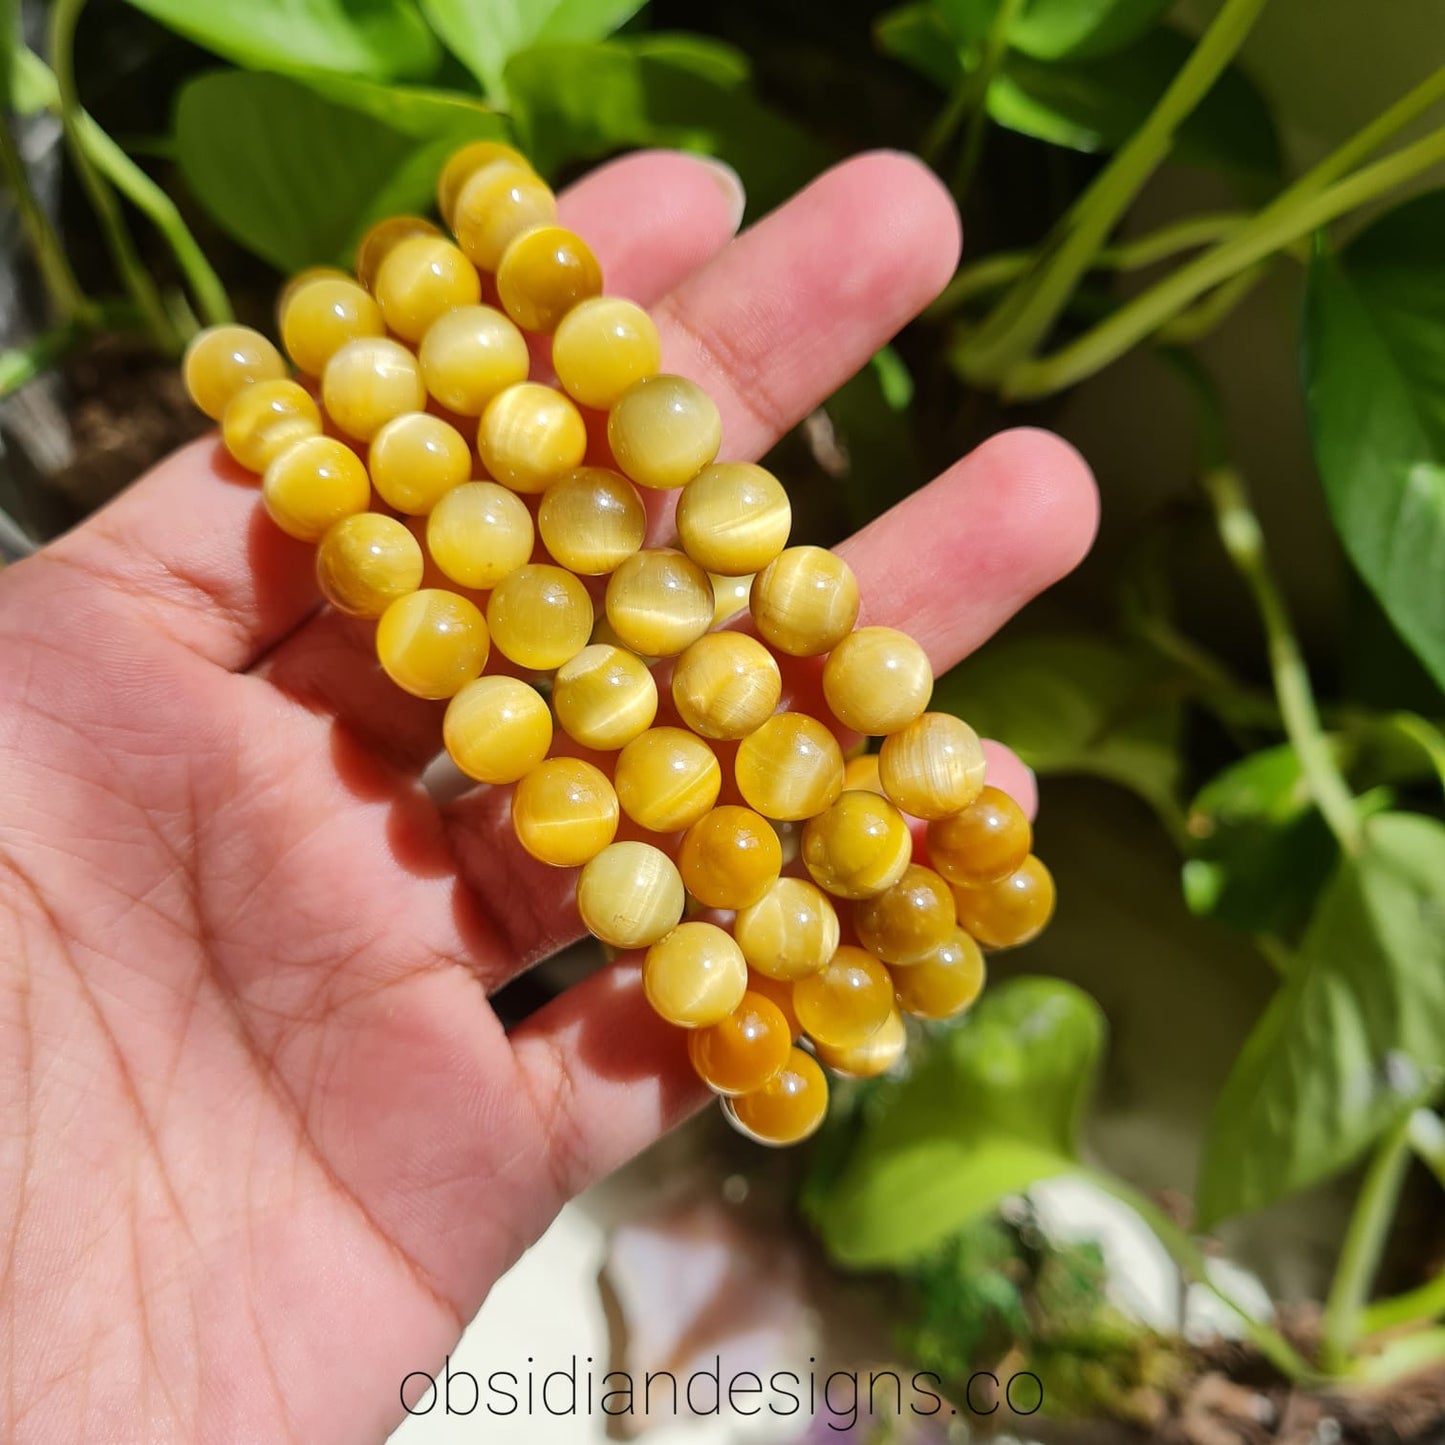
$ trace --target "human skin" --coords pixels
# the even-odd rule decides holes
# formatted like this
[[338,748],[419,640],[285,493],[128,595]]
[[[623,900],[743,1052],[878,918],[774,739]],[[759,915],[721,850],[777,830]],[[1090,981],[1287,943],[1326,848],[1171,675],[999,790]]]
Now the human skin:
[[[634,957],[619,958],[505,1033],[487,1000],[504,982],[581,932],[566,876],[531,863],[510,836],[496,793],[433,801],[418,778],[439,747],[442,706],[401,695],[375,667],[368,625],[318,610],[310,553],[263,516],[254,486],[209,437],[179,452],[69,534],[0,574],[0,1338],[5,1357],[0,1436],[23,1441],[356,1441],[381,1439],[400,1417],[402,1376],[437,1368],[495,1281],[568,1199],[701,1106],[681,1034],[650,1015]],[[645,152],[598,170],[562,197],[562,218],[591,240],[613,289],[651,305],[664,339],[664,366],[702,381],[722,409],[725,458],[755,458],[816,406],[939,292],[957,264],[960,226],[949,198],[925,169],[899,154],[867,154],[835,169],[734,241],[738,207],[715,171],[679,155]],[[937,671],[954,664],[1084,556],[1097,523],[1094,483],[1073,449],[1047,433],[1022,429],[998,435],[840,547],[859,575],[866,622],[903,626],[925,646]],[[991,778],[1033,807],[1032,778],[1006,750],[991,750]]]

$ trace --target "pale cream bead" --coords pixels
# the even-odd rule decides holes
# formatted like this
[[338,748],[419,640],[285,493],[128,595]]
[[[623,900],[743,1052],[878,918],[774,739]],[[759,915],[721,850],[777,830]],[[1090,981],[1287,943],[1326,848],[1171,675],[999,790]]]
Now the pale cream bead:
[[641,486],[654,489],[670,489],[683,486],[716,457],[721,441],[721,420],[715,403],[699,385],[683,377],[663,374],[642,378],[626,390],[609,411],[608,440],[619,469]]
[[648,667],[631,652],[606,644],[591,644],[558,669],[553,682],[552,701],[558,721],[569,737],[582,746],[603,752],[621,749],[652,726],[658,708],[657,686]]
[[643,549],[619,565],[608,581],[605,597],[607,619],[617,636],[626,646],[646,657],[677,655],[711,628],[716,603],[707,573],[682,553],[671,549]]
[[552,483],[543,496],[538,515],[538,529],[549,554],[561,565],[581,575],[600,576],[611,572],[642,547],[647,525],[646,511],[634,485],[623,476],[606,468],[581,467]]
[[521,680],[496,674],[476,678],[458,691],[449,704],[443,722],[444,745],[453,762],[466,776],[483,783],[506,784],[518,781],[545,760],[553,737],[551,715],[541,695]]
[[623,747],[616,764],[614,783],[623,812],[640,826],[654,832],[667,833],[689,828],[715,805],[721,786],[721,767],[707,742],[682,728],[653,727]]
[[969,806],[983,789],[986,761],[979,738],[969,725],[949,714],[927,711],[909,725],[885,739],[879,753],[880,780],[887,796],[905,812],[927,820],[939,819]]
[[492,478],[515,491],[526,494],[543,492],[555,479],[581,465],[588,445],[585,423],[574,404],[563,394],[539,383],[521,382],[495,395],[483,412],[478,429],[478,449],[483,463]]
[[640,841],[621,841],[609,845],[583,867],[577,886],[577,904],[583,923],[594,936],[615,948],[632,949],[651,946],[677,926],[682,916],[685,902],[684,884],[674,863],[660,849]]
[[493,397],[528,378],[531,357],[521,330],[501,312],[485,304],[458,307],[438,318],[427,331],[419,349],[419,360],[429,393],[443,406],[460,416],[479,417]]
[[739,1006],[747,989],[747,966],[739,946],[726,931],[712,923],[684,922],[650,947],[643,964],[643,988],[648,1001],[659,1016],[676,1026],[691,1029],[704,1028],[721,1022]]
[[677,504],[676,523],[682,547],[691,558],[712,573],[739,575],[757,573],[773,561],[786,545],[791,526],[791,506],[786,492],[777,478],[761,467],[746,463],[722,463],[707,467],[685,486]]
[[797,546],[784,551],[755,577],[750,597],[754,623],[763,639],[784,653],[795,656],[815,656],[831,650],[853,629],[859,610],[858,584],[848,564],[829,550],[811,546]]
[[844,767],[841,749],[834,735],[817,720],[799,713],[776,713],[740,743],[735,762],[735,775],[738,788],[748,805],[772,820],[793,821],[810,818],[827,808],[841,793]]
[[405,413],[423,411],[427,395],[416,357],[406,347],[386,336],[353,340],[339,348],[324,368],[322,380],[322,403],[337,429],[360,440],[370,442],[387,422]]
[[757,640],[738,632],[709,632],[690,645],[677,659],[672,680],[672,698],[683,721],[696,733],[713,739],[742,739],[771,717],[781,699],[782,681],[779,665],[770,652]]
[[487,602],[486,616],[493,643],[502,654],[521,667],[541,671],[559,668],[587,646],[593,626],[593,607],[583,584],[567,570],[545,564],[528,564],[513,571],[497,583]]
[[914,639],[895,629],[884,627],[865,627],[847,634],[829,654],[823,673],[823,691],[831,711],[844,726],[866,735],[881,736],[893,733],[913,722],[927,707],[933,688],[933,672],[925,651]]
[[371,480],[383,502],[408,515],[426,515],[447,493],[471,477],[472,453],[463,435],[442,419],[423,412],[412,412],[391,419],[379,430],[372,441],[367,459]]
[[582,301],[565,316],[557,328],[552,343],[552,363],[560,384],[581,406],[603,410],[610,408],[631,384],[658,371],[661,363],[660,339],[652,320],[638,304],[620,297],[602,296]]
[[450,579],[468,589],[489,591],[529,561],[534,543],[534,528],[530,512],[517,495],[493,482],[467,482],[448,491],[431,510],[426,527],[427,548],[436,566]]
[[822,971],[839,946],[841,929],[838,915],[827,895],[814,884],[802,879],[786,877],[778,879],[760,901],[738,912],[733,932],[749,964],[761,975],[788,983]]

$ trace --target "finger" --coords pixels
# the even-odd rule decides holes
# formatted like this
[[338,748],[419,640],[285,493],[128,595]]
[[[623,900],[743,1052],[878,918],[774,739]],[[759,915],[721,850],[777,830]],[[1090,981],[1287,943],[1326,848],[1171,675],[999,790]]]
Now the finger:
[[1037,780],[1032,770],[1009,748],[996,740],[984,739],[983,746],[986,762],[985,782],[1007,793],[1020,806],[1031,821],[1036,818],[1039,802]]

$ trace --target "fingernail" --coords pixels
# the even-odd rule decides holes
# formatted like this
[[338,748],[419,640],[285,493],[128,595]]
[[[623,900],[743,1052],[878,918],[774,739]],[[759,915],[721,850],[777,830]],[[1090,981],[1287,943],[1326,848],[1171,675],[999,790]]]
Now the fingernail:
[[734,231],[740,226],[746,205],[746,194],[741,180],[736,170],[724,161],[713,157],[697,156],[698,162],[712,174],[728,205],[731,223]]

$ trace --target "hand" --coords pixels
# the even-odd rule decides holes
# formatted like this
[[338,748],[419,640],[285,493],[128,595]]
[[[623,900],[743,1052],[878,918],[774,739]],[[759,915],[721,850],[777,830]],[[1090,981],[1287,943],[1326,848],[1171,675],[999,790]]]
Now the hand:
[[[484,791],[439,806],[417,784],[439,747],[441,706],[401,695],[374,666],[370,626],[317,610],[310,554],[262,515],[255,488],[209,439],[180,452],[81,526],[0,577],[0,1141],[3,1152],[3,1337],[10,1387],[0,1406],[0,1435],[20,1440],[353,1441],[381,1437],[400,1417],[402,1376],[436,1368],[497,1278],[576,1191],[622,1162],[700,1105],[680,1033],[654,1019],[641,996],[635,958],[604,967],[505,1035],[487,995],[580,931],[566,876],[530,864]],[[837,168],[734,242],[737,207],[711,169],[675,154],[642,154],[600,169],[562,198],[562,218],[592,241],[613,289],[655,306],[667,367],[701,380],[721,405],[725,456],[753,459],[815,407],[940,290],[957,263],[958,221],[945,192],[911,159],[876,153]],[[1082,557],[1096,525],[1094,486],[1074,451],[1045,432],[1001,434],[846,543],[869,621],[898,623],[920,640],[941,672]],[[1000,751],[994,780],[1033,801],[1026,772]]]

